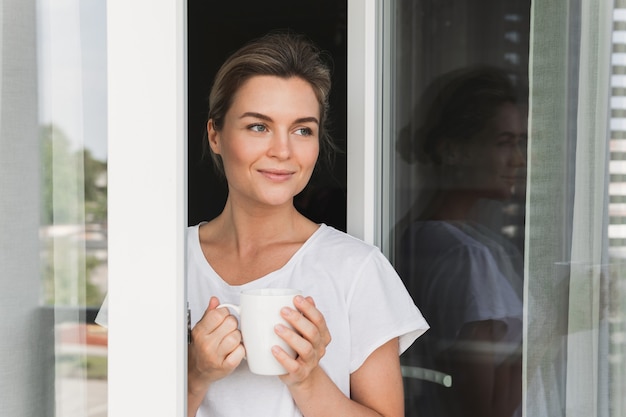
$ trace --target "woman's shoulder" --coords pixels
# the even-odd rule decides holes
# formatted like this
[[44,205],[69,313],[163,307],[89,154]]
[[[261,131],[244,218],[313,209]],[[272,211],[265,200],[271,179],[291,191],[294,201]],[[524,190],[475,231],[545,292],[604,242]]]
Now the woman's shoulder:
[[357,249],[368,251],[376,249],[376,246],[368,243],[359,238],[331,226],[324,224],[320,224],[320,232],[321,238],[329,245],[345,246]]
[[347,233],[334,228],[334,227],[323,224],[313,237],[314,238],[309,246],[309,250],[314,252],[321,260],[327,257],[333,259],[342,258],[347,260],[362,259],[372,256],[374,254],[380,254],[380,250],[375,246]]

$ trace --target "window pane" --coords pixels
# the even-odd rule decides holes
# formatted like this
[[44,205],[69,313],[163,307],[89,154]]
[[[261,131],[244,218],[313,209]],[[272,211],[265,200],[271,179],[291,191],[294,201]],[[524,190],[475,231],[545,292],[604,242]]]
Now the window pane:
[[54,323],[54,374],[55,416],[107,416],[107,329],[93,323],[107,291],[107,151],[106,4],[104,0],[87,2],[75,0],[40,0],[37,4],[38,77],[41,172],[41,306]]
[[609,193],[608,212],[609,221],[608,232],[610,266],[608,278],[610,295],[607,301],[608,331],[610,342],[607,353],[609,370],[609,415],[622,417],[626,415],[626,358],[626,269],[624,263],[626,256],[626,232],[625,228],[626,218],[626,191],[624,187],[626,174],[620,166],[626,155],[626,127],[624,115],[626,108],[626,91],[619,85],[623,78],[626,67],[626,1],[616,1],[616,6],[613,14],[611,95],[610,106],[611,117],[609,122],[611,131],[609,146],[610,153],[608,195]]
[[52,0],[25,0],[16,2],[2,1],[0,48],[0,331],[0,416],[107,416],[107,332],[92,323],[107,289],[107,266],[106,59],[105,31],[106,5],[104,1]]
[[[441,2],[397,0],[394,4],[391,62],[394,91],[389,105],[394,111],[388,123],[396,152],[386,161],[392,193],[389,206],[389,254],[432,328],[403,358],[408,415],[521,415],[520,406],[528,416],[626,416],[625,318],[626,314],[624,204],[624,55],[625,2],[536,2],[521,1],[479,2],[456,0]],[[522,354],[526,372],[520,373]]]
[[394,110],[390,121],[395,151],[389,158],[390,185],[389,226],[390,257],[431,327],[401,358],[405,380],[406,416],[521,415],[522,385],[522,338],[524,233],[526,166],[528,51],[530,1],[421,1],[397,0],[393,9],[391,67],[393,91],[390,105]]

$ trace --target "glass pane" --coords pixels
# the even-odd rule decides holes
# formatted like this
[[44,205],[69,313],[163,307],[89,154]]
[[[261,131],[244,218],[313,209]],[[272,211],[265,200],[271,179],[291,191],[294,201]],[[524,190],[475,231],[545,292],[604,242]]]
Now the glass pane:
[[405,380],[406,416],[521,416],[522,384],[522,338],[524,233],[526,166],[528,55],[530,1],[396,0],[392,12],[391,74],[393,89],[390,106],[394,109],[390,122],[394,143],[388,164],[390,190],[389,226],[390,257],[431,327],[401,358]]
[[37,4],[38,18],[37,26],[41,179],[41,308],[52,318],[54,329],[54,371],[55,415],[59,417],[107,416],[107,329],[93,322],[107,292],[107,148],[106,1],[41,0]]
[[610,153],[608,194],[609,192],[608,213],[609,218],[608,233],[610,261],[608,270],[609,296],[607,301],[608,331],[610,342],[607,353],[609,368],[609,402],[610,416],[626,416],[626,346],[626,267],[624,259],[626,258],[626,220],[626,170],[622,162],[626,157],[626,96],[624,70],[626,66],[626,56],[623,52],[626,47],[626,1],[616,1],[613,16],[612,76],[610,105],[611,113],[610,125],[611,131],[609,147]]
[[92,323],[107,290],[107,163],[105,1],[53,0],[25,0],[17,2],[1,2],[0,25],[3,31],[0,39],[0,287],[0,416],[107,416],[107,331]]

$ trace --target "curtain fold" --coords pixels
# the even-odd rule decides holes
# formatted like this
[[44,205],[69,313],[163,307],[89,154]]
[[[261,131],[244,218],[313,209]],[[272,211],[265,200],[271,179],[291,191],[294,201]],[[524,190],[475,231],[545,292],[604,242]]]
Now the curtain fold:
[[570,107],[576,103],[577,97],[569,86],[577,87],[577,72],[568,71],[570,24],[569,11],[566,4],[553,2],[533,2],[531,10],[531,22],[529,72],[529,141],[528,146],[525,257],[525,288],[523,406],[524,416],[561,416],[565,406],[565,394],[561,384],[565,370],[566,360],[565,342],[567,321],[561,311],[567,311],[568,305],[568,226],[571,222],[570,201],[573,195],[567,185],[568,171],[567,161],[571,153],[571,136],[567,120],[572,118]]
[[566,391],[566,416],[609,416],[608,401],[608,369],[606,359],[608,355],[608,335],[606,323],[608,307],[607,301],[608,277],[608,192],[610,179],[608,174],[610,127],[610,76],[611,72],[612,4],[608,2],[597,2],[583,1],[581,11],[580,74],[577,124],[575,192],[573,210],[572,241],[568,325],[568,353]]
[[564,2],[534,1],[532,12],[530,74],[529,163],[526,238],[526,260],[525,397],[524,416],[610,417],[609,407],[608,332],[607,321],[610,268],[608,256],[609,149],[610,125],[612,3],[583,0]]
[[37,98],[36,19],[36,0],[0,0],[0,336],[0,416],[24,417],[53,415],[54,398],[52,333],[49,317],[40,310],[39,240],[39,209],[40,205],[39,152],[37,117]]

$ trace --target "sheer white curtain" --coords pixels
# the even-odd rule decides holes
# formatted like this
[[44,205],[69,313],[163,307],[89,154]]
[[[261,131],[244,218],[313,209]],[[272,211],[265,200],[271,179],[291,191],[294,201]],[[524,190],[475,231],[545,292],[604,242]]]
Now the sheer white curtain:
[[36,18],[35,0],[0,0],[0,336],[0,415],[21,417],[53,415],[50,411],[53,406],[53,384],[51,380],[53,361],[51,324],[40,308],[39,240],[39,148],[37,118]]
[[528,182],[526,233],[525,408],[525,416],[566,416],[571,417],[622,416],[610,411],[609,403],[611,390],[608,351],[608,289],[615,278],[615,261],[609,260],[608,243],[609,161],[611,73],[611,45],[613,6],[609,1],[574,0],[566,2],[534,1],[532,9],[530,72],[530,96]]

